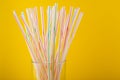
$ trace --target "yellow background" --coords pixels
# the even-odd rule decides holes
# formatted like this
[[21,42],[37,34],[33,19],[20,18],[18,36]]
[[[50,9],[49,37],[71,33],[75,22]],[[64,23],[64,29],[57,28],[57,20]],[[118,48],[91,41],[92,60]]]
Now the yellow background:
[[38,7],[41,5],[45,7],[49,6],[47,5],[52,5],[56,2],[58,2],[58,5],[61,6],[65,5],[68,9],[70,5],[74,7],[80,7],[82,12],[84,12],[84,16],[82,20],[79,28],[74,39],[69,51],[67,58],[66,76],[67,80],[120,80],[120,4],[119,0],[62,0],[57,0],[59,1],[51,0],[42,0],[44,1],[38,0],[0,0],[0,80],[32,80],[31,63],[31,59],[24,39],[13,16],[12,11],[15,10],[19,14],[21,13],[20,12],[25,10],[26,9],[24,8],[37,6]]

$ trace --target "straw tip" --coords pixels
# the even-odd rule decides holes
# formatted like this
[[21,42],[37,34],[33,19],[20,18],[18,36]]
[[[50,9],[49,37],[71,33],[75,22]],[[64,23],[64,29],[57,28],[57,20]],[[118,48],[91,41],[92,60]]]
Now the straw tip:
[[21,16],[24,16],[24,12],[21,12]]
[[57,2],[56,4],[55,2],[55,6],[58,6]]
[[13,13],[14,14],[17,12],[14,10]]
[[21,14],[24,14],[24,12],[21,12]]
[[76,8],[79,10],[80,10],[80,8]]
[[84,15],[84,12],[81,12],[81,15]]

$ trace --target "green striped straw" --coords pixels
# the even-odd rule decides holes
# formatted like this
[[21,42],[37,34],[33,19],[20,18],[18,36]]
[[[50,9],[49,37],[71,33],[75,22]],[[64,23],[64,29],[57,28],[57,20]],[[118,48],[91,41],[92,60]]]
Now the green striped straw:
[[52,80],[54,80],[54,64],[55,66],[54,62],[55,50],[55,45],[56,33],[56,13],[57,9],[57,5],[56,2],[54,7],[53,5],[54,9],[54,18],[53,21],[54,21],[53,25],[54,23],[53,28],[53,36],[54,34],[53,39],[53,47],[52,50],[53,48],[52,59]]
[[50,6],[48,6],[48,80],[50,80]]

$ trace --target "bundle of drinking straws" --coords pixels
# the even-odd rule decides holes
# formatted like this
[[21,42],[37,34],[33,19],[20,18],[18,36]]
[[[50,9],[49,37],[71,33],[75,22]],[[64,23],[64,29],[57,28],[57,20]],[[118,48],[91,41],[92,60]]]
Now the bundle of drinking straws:
[[[65,7],[62,7],[59,11],[56,3],[54,6],[48,6],[47,11],[47,20],[45,25],[45,20],[44,11],[43,7],[40,7],[39,11],[37,7],[32,8],[28,8],[26,9],[26,13],[22,12],[21,13],[20,17],[22,18],[20,20],[15,11],[13,11],[14,16],[16,20],[23,35],[29,50],[33,63],[39,63],[39,67],[38,65],[34,65],[35,68],[37,73],[38,79],[43,80],[59,80],[63,64],[61,62],[63,62],[65,61],[68,50],[73,39],[78,28],[80,22],[84,13],[80,12],[80,8],[76,8],[70,7],[70,9],[68,13],[66,12]],[[41,31],[42,34],[40,34],[40,29]],[[58,65],[58,64],[59,64],[59,68]],[[39,15],[40,13],[40,17]],[[26,15],[28,16],[25,16]]]

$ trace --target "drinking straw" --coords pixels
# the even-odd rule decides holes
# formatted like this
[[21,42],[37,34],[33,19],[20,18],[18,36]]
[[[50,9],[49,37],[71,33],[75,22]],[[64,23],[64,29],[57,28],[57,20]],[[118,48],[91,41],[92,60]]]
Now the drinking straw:
[[56,34],[55,32],[56,36],[55,34],[56,37],[58,32],[58,27],[60,15],[59,10],[57,13],[56,24]]
[[19,20],[17,15],[15,11],[13,11],[14,18],[15,18],[17,23],[18,23],[20,29],[26,42],[28,48],[30,52],[30,56],[31,55],[33,61],[36,61],[36,59],[34,55],[33,51],[30,46],[29,44],[28,46],[28,41],[23,28],[22,25]]
[[75,26],[73,31],[72,36],[70,39],[70,41],[68,45],[66,47],[64,52],[65,54],[63,56],[62,60],[65,60],[65,58],[67,54],[68,48],[69,48],[71,43],[72,43],[72,41],[74,38],[76,32],[78,28],[80,23],[83,16],[83,12],[80,12]]
[[[63,27],[64,15],[64,7],[63,7],[60,12],[60,18],[61,16],[60,21],[60,35],[59,40],[58,47],[55,60],[56,62],[56,66],[59,65],[57,63],[60,63],[60,52],[61,44],[63,33]],[[56,80],[57,72],[56,74],[57,69],[56,67],[55,71],[55,78]],[[58,70],[60,69],[59,67]]]
[[[30,8],[27,8],[26,11],[29,24],[29,30],[33,36],[34,34],[33,35],[33,30],[32,25],[33,27],[32,23],[30,15],[31,15],[30,12]],[[39,30],[37,28],[37,32],[39,36]],[[37,38],[40,39],[40,36]]]
[[37,7],[34,7],[34,14],[35,22],[34,20],[35,24],[35,28],[37,29],[38,25],[38,14]]
[[[56,55],[57,55],[56,58],[56,62],[58,62],[59,63],[59,67],[57,71],[56,69],[57,72],[55,72],[56,74],[55,79],[56,79],[58,75],[57,75],[60,69],[60,62],[61,62],[60,57],[60,51],[61,53],[60,48],[61,50],[62,46],[63,41],[62,43],[63,37],[63,33],[64,35],[63,30],[65,25],[64,24],[65,20],[64,22],[66,15],[65,8],[63,7],[60,12],[61,15],[60,16],[61,20],[60,18],[60,36],[59,40],[58,51]],[[67,18],[67,20],[68,20],[68,19]]]
[[13,11],[13,14],[15,19],[18,24],[21,31],[25,39],[26,39],[25,33],[21,23],[20,22],[17,15],[15,11]]
[[52,26],[52,35],[53,33],[52,40],[52,52],[51,57],[52,65],[51,69],[52,67],[52,80],[54,79],[54,62],[55,58],[54,60],[55,52],[55,42],[56,36],[55,38],[56,34],[56,15],[57,9],[57,5],[56,3],[54,7],[53,5],[53,10],[52,23],[53,21]]
[[72,19],[72,21],[70,25],[69,34],[68,32],[67,42],[70,37],[74,23],[75,23],[78,13],[80,9],[80,8],[76,9],[75,8],[74,13]]
[[[13,11],[14,16],[17,22],[22,33],[25,39],[26,43],[28,43],[28,41],[23,28],[22,25],[19,20],[15,11]],[[33,61],[34,60],[36,59],[33,57],[32,51],[29,45],[27,45],[29,50],[30,50],[31,56]]]
[[[40,66],[38,66],[39,64],[38,65],[34,64],[34,67],[37,74],[36,75],[37,75],[37,79],[39,80],[39,79],[42,79],[43,78],[43,75],[42,75],[42,70],[40,70]],[[25,27],[25,30],[26,30],[27,41],[28,40],[28,42],[27,45],[30,45],[32,48],[31,48],[32,51],[35,48],[31,45],[31,41],[30,41],[30,34],[28,33],[28,29]],[[37,60],[35,61],[36,62]],[[40,77],[39,77],[40,74]],[[33,63],[35,63],[33,62]],[[41,71],[39,72],[39,71]],[[34,52],[35,53],[35,52]]]
[[54,72],[53,68],[54,70],[54,35],[55,37],[54,31],[54,27],[55,23],[54,25],[55,19],[55,6],[53,6],[51,12],[52,17],[51,18],[51,39],[50,44],[51,44],[50,48],[51,47],[50,51],[51,63],[51,79],[53,80]]
[[[39,31],[38,13],[37,7],[31,8],[27,8],[26,10],[28,22],[27,21],[23,12],[22,12],[21,16],[23,24],[24,22],[25,32],[22,25],[20,21],[17,16],[16,12],[14,10],[13,13],[15,18],[24,37],[28,48],[30,52],[31,57],[33,62],[37,61],[39,62],[40,60],[40,64],[33,64],[35,68],[37,73],[38,79],[47,80],[56,80],[60,78],[61,68],[62,70],[63,63],[60,63],[64,61],[65,61],[68,50],[75,36],[75,34],[78,28],[78,26],[81,21],[83,14],[82,12],[79,13],[80,8],[75,8],[74,11],[72,7],[70,7],[70,11],[66,16],[66,12],[65,7],[62,7],[60,11],[57,11],[57,5],[55,2],[55,4],[51,9],[49,5],[47,11],[47,30],[45,34],[45,30],[44,15],[43,7],[40,7],[40,12],[41,20],[42,38]],[[55,48],[56,46],[57,44],[57,49]],[[58,38],[57,36],[58,34]]]
[[[38,14],[37,7],[33,8],[35,9],[36,15],[35,14],[36,18],[36,23],[38,24],[34,26],[36,26],[36,31],[38,39],[38,44],[40,44],[40,46],[39,47],[42,53],[44,53],[46,53],[42,50],[44,49],[42,43],[40,36],[39,32],[40,34],[39,30],[38,21]],[[45,59],[47,59],[47,58],[46,54],[44,54]]]
[[[69,44],[66,44],[65,50],[63,52],[64,55],[62,57],[62,61],[64,61],[67,54],[68,48],[69,48],[71,43],[74,38],[76,32],[78,28],[78,26],[82,18],[83,14],[82,12],[80,13],[75,26],[73,31],[72,38],[70,40]],[[61,68],[58,74],[58,76],[61,76],[59,75],[60,73],[62,68],[63,62],[62,65],[59,67]],[[58,78],[59,78],[59,77],[58,77]]]
[[48,80],[50,80],[50,30],[51,32],[50,27],[50,6],[48,6],[48,12],[47,10],[48,16]]
[[[35,34],[37,35],[39,39],[38,40],[38,44],[42,45],[40,47],[39,45],[40,52],[41,50],[42,55],[45,59],[46,62],[47,58],[47,57],[45,53],[44,46],[43,45],[39,34],[38,21],[37,17],[38,17],[36,13],[35,15],[35,11],[37,14],[37,7],[35,7],[33,13],[32,11],[33,15],[33,19],[34,17],[33,21],[34,33]],[[38,24],[35,24],[36,23]]]
[[44,50],[46,50],[45,47],[46,49],[45,40],[45,31],[44,27],[45,29],[44,24],[45,24],[44,21],[44,14],[43,7],[40,7],[40,12],[41,18],[42,30],[42,34],[44,46]]
[[34,37],[36,41],[37,41],[36,37],[37,33],[38,19],[37,18],[36,20],[37,16],[35,13],[36,7],[33,9],[30,8],[26,9],[26,11],[27,15],[29,24],[29,26],[31,33]]
[[45,34],[44,25],[44,18],[43,7],[40,7],[40,12],[41,18],[42,30],[42,36],[43,38]]
[[50,19],[51,23],[51,40],[50,45],[51,43],[50,48],[51,46],[50,52],[50,54],[53,58],[52,54],[53,56],[52,52],[53,54],[53,39],[54,33],[53,35],[54,23],[54,5],[51,10],[51,21]]
[[[71,18],[73,8],[71,6],[70,11],[70,12],[67,18],[66,24],[65,27],[65,37],[63,47],[62,53],[63,52],[66,45],[67,40],[66,42],[68,35],[68,34],[70,23],[70,16]],[[63,53],[62,54],[63,56]]]
[[[37,61],[34,55],[33,49],[30,47],[33,47],[29,44],[29,40],[27,36],[26,34],[25,36],[25,33],[21,23],[20,22],[15,11],[13,11],[14,16],[18,24],[21,31],[23,35],[28,48],[32,59],[33,61]],[[38,70],[36,67],[38,67],[34,64],[35,67],[36,69],[37,72]]]
[[40,33],[37,32],[38,22],[38,18],[37,14],[38,16],[37,11],[37,7],[33,7],[35,8],[31,9],[32,17],[33,30],[35,37],[36,39],[37,37],[36,41],[38,42],[38,34]]
[[55,80],[56,80],[56,79],[58,75],[57,75],[60,70],[60,68],[61,58],[59,57],[61,57],[60,54],[63,42],[64,36],[63,38],[64,34],[63,32],[65,31],[63,31],[65,27],[65,24],[66,20],[65,22],[66,14],[65,7],[61,7],[63,8],[60,10],[60,34],[58,47],[56,55],[56,62],[60,63],[59,64],[58,70],[55,69],[55,75],[56,73],[55,78]]
[[[40,79],[44,78],[44,75],[42,75],[43,71],[44,70],[40,70],[40,66],[39,66],[35,64],[34,63],[35,70],[37,74],[37,79],[39,80],[39,77]],[[31,44],[30,40],[30,36],[27,29],[25,27],[26,31],[26,35],[29,42],[28,41],[27,45],[30,45],[32,48],[31,51],[33,48],[33,46]],[[36,59],[36,61],[37,61],[37,60]],[[40,77],[39,76],[40,74]]]
[[[50,13],[48,9],[47,8],[47,26],[50,26],[49,27],[50,30],[51,24],[52,19],[51,21],[52,18],[52,12],[51,14],[52,10],[51,12],[52,9],[50,9]],[[51,30],[49,31],[48,31],[48,27],[47,28],[46,36],[46,40],[47,48],[46,50],[47,54],[48,54],[48,40],[50,41],[50,39],[49,40],[48,37],[48,32],[49,34],[50,35],[51,35]],[[48,11],[50,16],[49,17],[49,25],[48,24]],[[49,6],[48,6],[49,8],[51,7]],[[51,36],[50,37],[49,35],[50,38],[51,38]],[[48,55],[47,55],[47,56],[48,56]]]
[[42,55],[41,55],[39,50],[38,47],[38,46],[35,40],[34,39],[33,35],[31,33],[28,25],[25,19],[24,14],[23,12],[21,16],[26,28],[27,28],[29,33],[31,36],[36,48],[34,48],[38,51],[36,53],[38,57],[38,59],[40,59],[42,65],[44,70],[45,70],[46,73],[45,64],[44,66]]
[[74,24],[77,17],[78,13],[80,9],[79,8],[74,10],[74,14],[72,18],[72,23],[70,24],[70,28],[68,32],[68,36],[66,41],[67,41],[66,43],[67,45],[69,41],[67,40],[69,40],[72,30]]
[[[67,40],[66,42],[68,34],[68,33],[70,22],[70,16],[71,18],[73,8],[71,6],[70,11],[70,13],[68,15],[66,20],[66,24],[63,26],[67,29],[65,29],[66,31],[62,34],[65,34],[64,42],[62,51],[62,55],[63,57],[63,53]],[[60,76],[59,73],[60,73],[60,69],[57,74],[59,75],[57,75],[59,79]],[[61,65],[60,63],[60,67],[61,69]],[[62,59],[61,61],[63,61]]]
[[62,38],[61,40],[63,33],[62,29],[63,31],[63,26],[62,28],[63,24],[64,23],[62,23],[64,18],[63,15],[63,7],[60,11],[59,16],[61,17],[59,18],[60,24],[60,35],[59,39],[58,48],[56,54],[55,61],[57,62],[59,57],[61,45],[61,42]]
[[[41,72],[43,70],[40,70],[40,68],[38,65],[34,64],[34,67],[37,74],[37,78],[39,80],[39,76],[38,75],[40,75],[40,79],[42,79],[43,76]],[[28,32],[28,29],[25,27],[27,39],[29,43],[26,43],[32,47],[31,49],[33,50],[34,48],[31,44],[30,40],[30,36]],[[35,52],[34,51],[34,53],[35,53]],[[39,72],[40,71],[40,74]]]
[[[78,26],[82,18],[83,14],[82,12],[81,12],[78,17],[76,24],[74,28],[74,30],[71,38],[69,44],[67,44],[64,51],[63,52],[64,55],[62,57],[62,61],[64,61],[67,54],[68,48],[69,50],[70,44],[71,44],[73,39],[74,39],[75,34],[78,28]],[[61,66],[60,65],[60,70],[58,74],[60,77],[59,73],[60,74],[62,68],[63,62]],[[58,76],[58,78],[59,78],[59,77]]]
[[[72,21],[70,25],[69,30],[67,31],[68,33],[68,37],[67,35],[66,40],[65,44],[66,44],[70,41],[68,41],[70,37],[72,30],[72,28],[75,28],[73,26],[76,20],[79,10],[79,8],[77,9],[75,9],[74,12],[72,19]],[[64,47],[63,49],[65,49]],[[64,54],[64,53],[63,52],[63,54]]]
[[[57,16],[56,16],[56,33],[55,34],[56,34],[55,37],[57,37],[58,34],[58,24],[59,24],[60,13],[59,12],[57,12]],[[56,55],[57,53],[55,52],[56,54],[54,56],[55,56],[54,62],[55,62],[55,67],[54,70],[56,69],[56,64],[57,62],[56,62]],[[56,42],[57,43],[57,41]],[[56,38],[57,39],[57,38]]]
[[[22,20],[24,22],[25,25],[25,28],[27,29],[29,34],[32,35],[31,31],[30,31],[28,24],[27,24],[26,20],[25,20],[24,13],[22,11],[21,18],[22,18]],[[40,53],[36,55],[38,56],[38,60],[40,58]],[[34,39],[34,38],[33,39]],[[35,41],[35,40],[34,40]],[[42,57],[41,57],[42,58]]]
[[32,24],[30,14],[30,9],[28,8],[27,7],[26,12],[29,24],[31,30],[32,32]]
[[[34,36],[36,36],[36,29],[34,25],[35,24],[34,21],[34,15],[33,8],[29,8],[30,17],[31,25],[31,31]],[[36,37],[35,38],[36,40]]]
[[[35,13],[31,9],[26,9],[26,13],[27,13],[28,19],[30,24],[32,24],[30,26],[33,26],[32,31],[31,31],[31,35],[33,30],[33,37],[36,33],[38,37],[38,46],[42,54],[42,56],[44,56],[43,58],[45,58],[46,61],[46,55],[43,54],[45,52],[43,51],[42,42],[41,41],[39,33],[38,22],[37,19],[35,20],[34,18],[37,18],[39,16],[35,15]],[[37,8],[35,7],[34,9],[36,10],[36,13],[37,13]],[[29,10],[31,10],[31,14],[29,14]],[[29,15],[31,15],[30,17]],[[36,25],[35,23],[37,23]],[[35,17],[35,16],[37,16]],[[30,20],[29,19],[30,19]],[[35,21],[36,21],[36,22]],[[31,23],[32,22],[32,23]],[[36,43],[37,43],[37,42]]]
[[[36,70],[36,76],[37,80],[43,80],[44,76],[43,77],[42,73],[40,69],[40,66],[36,65],[35,70],[36,68],[35,72]],[[35,64],[37,64],[36,62]]]

